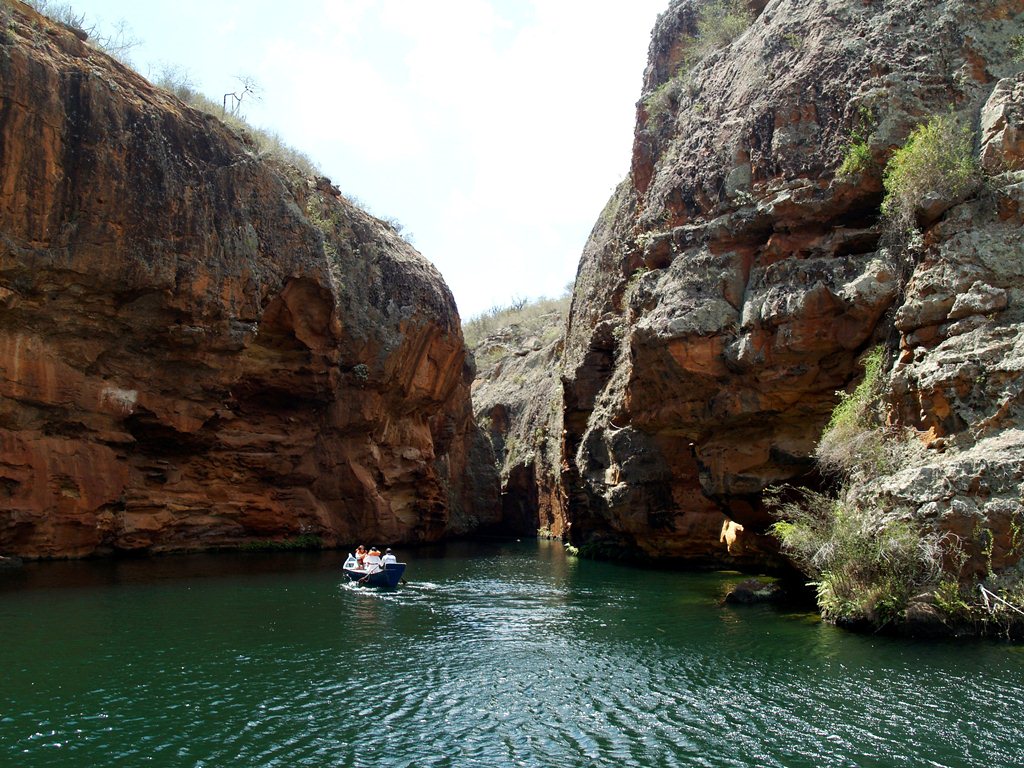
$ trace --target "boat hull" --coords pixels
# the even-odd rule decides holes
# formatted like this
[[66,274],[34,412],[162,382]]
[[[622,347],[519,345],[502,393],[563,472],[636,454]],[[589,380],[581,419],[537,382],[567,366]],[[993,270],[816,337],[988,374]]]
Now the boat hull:
[[391,588],[396,588],[406,569],[406,563],[389,563],[380,570],[369,574],[362,570],[349,568],[344,568],[345,573],[349,580],[369,586]]

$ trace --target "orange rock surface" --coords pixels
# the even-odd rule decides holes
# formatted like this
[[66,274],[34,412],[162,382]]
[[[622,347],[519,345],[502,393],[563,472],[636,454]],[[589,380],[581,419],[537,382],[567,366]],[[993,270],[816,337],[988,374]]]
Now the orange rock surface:
[[251,139],[173,98],[61,27],[18,5],[0,32],[0,553],[34,557],[74,557],[115,552],[193,550],[313,535],[329,546],[362,540],[392,543],[433,540],[489,522],[500,513],[488,445],[472,421],[468,390],[471,378],[453,299],[435,268],[384,224],[349,204],[326,179],[310,180],[285,164],[261,157]]

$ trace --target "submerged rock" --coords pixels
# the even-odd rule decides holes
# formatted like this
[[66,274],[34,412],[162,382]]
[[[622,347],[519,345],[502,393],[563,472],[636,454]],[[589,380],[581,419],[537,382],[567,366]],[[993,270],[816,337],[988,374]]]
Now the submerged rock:
[[748,579],[734,586],[723,599],[726,604],[740,604],[777,603],[786,598],[786,593],[778,582],[759,579]]

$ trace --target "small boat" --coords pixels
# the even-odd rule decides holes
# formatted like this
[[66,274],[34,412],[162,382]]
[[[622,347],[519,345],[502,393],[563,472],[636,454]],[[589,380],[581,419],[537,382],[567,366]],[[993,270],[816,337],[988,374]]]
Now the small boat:
[[342,567],[349,580],[369,586],[391,588],[396,588],[406,569],[406,563],[386,563],[378,570],[371,572],[359,567],[354,556],[350,554]]

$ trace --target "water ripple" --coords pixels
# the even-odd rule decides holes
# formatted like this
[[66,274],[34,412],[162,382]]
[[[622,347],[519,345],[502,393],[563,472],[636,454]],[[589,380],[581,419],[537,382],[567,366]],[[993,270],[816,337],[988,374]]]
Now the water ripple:
[[1007,766],[1024,764],[1024,654],[997,644],[923,645],[849,635],[801,616],[718,607],[721,576],[652,574],[593,563],[574,563],[521,547],[483,558],[416,563],[418,575],[399,591],[383,592],[343,582],[336,572],[254,580],[207,579],[201,590],[161,582],[87,596],[52,595],[44,612],[32,601],[4,595],[5,637],[25,638],[24,643],[0,643],[0,666],[8,672],[0,689],[0,763],[24,766],[121,764],[307,766],[669,766],[936,766]]

